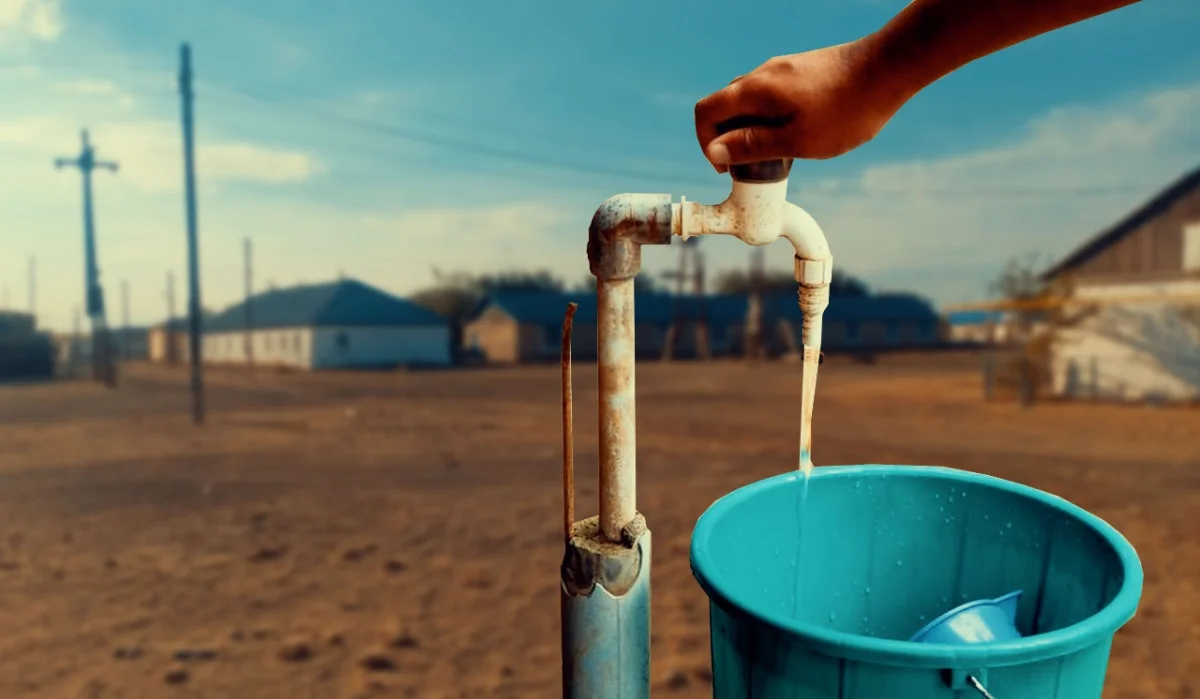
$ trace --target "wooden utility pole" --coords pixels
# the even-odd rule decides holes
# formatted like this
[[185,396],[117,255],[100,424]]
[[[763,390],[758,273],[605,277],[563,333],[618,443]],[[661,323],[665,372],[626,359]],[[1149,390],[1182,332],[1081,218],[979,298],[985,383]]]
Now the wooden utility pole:
[[164,359],[167,364],[174,365],[178,360],[178,342],[176,338],[176,322],[174,276],[173,272],[168,271],[166,277],[166,283],[167,321],[164,330],[164,334],[166,345],[164,353]]
[[748,296],[746,317],[744,323],[744,354],[745,358],[752,361],[760,358],[764,354],[763,311],[763,291],[765,272],[765,248],[758,247],[751,250],[750,267],[748,281]]
[[[676,291],[672,306],[672,322],[665,334],[662,361],[669,361],[674,358],[676,343],[683,329],[690,325],[694,331],[695,350],[698,357],[706,359],[710,356],[707,333],[707,319],[704,310],[704,270],[702,257],[698,247],[699,238],[694,238],[680,246],[680,262],[677,271],[665,273],[663,278],[676,281]],[[689,280],[697,304],[694,309],[685,297],[688,291]]]
[[83,350],[82,333],[82,314],[80,306],[76,306],[74,310],[73,325],[73,332],[71,344],[70,359],[69,363],[70,369],[70,378],[77,378],[78,363]]
[[122,279],[121,289],[122,295],[122,326],[121,349],[122,358],[126,360],[130,359],[130,350],[129,346],[130,338],[130,312],[129,285],[127,279]]
[[247,365],[252,369],[254,365],[253,337],[254,333],[252,306],[253,285],[252,280],[252,245],[250,237],[246,237],[244,241],[244,309],[245,331],[245,350]]
[[37,312],[36,309],[36,257],[29,257],[27,278],[28,286],[28,303],[30,315],[36,319]]
[[83,191],[85,286],[86,310],[92,325],[93,374],[96,380],[103,380],[111,389],[116,387],[116,375],[111,340],[107,325],[103,290],[97,263],[91,173],[97,168],[115,173],[118,169],[117,162],[97,161],[86,129],[81,134],[81,153],[73,158],[56,158],[55,163],[56,168],[73,167],[78,168],[82,175]]
[[205,413],[202,358],[201,293],[199,274],[197,231],[197,207],[195,185],[194,138],[192,72],[190,46],[185,42],[180,48],[180,63],[179,88],[181,97],[182,127],[183,142],[189,285],[188,312],[189,318],[189,341],[193,422],[197,425],[204,425]]

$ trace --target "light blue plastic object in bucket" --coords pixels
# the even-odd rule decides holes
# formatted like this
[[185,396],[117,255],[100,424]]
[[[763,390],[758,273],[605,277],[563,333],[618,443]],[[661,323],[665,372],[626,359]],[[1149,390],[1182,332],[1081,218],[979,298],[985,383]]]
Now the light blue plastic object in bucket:
[[[1094,515],[1042,491],[992,477],[944,468],[911,466],[818,467],[812,475],[802,521],[805,533],[797,561],[801,477],[793,472],[748,485],[718,500],[697,521],[691,545],[692,572],[710,599],[714,699],[967,699],[988,693],[996,699],[1100,699],[1113,635],[1134,614],[1142,591],[1142,569],[1133,548],[1117,531]],[[965,645],[910,641],[918,630],[958,605],[977,600],[994,600],[1015,590],[1023,591],[1014,614],[1017,638]],[[797,562],[802,571],[797,597]]]
[[910,639],[915,642],[953,644],[993,643],[1000,641],[1010,641],[1022,638],[1016,627],[1016,614],[1022,592],[1018,590],[993,600],[979,600],[961,605],[939,616],[925,626]]

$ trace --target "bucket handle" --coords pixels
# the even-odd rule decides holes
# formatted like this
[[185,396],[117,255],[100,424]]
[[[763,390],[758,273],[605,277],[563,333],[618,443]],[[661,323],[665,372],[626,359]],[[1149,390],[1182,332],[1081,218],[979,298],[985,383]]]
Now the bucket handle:
[[967,675],[966,678],[967,683],[981,695],[985,699],[995,699],[982,682],[973,675]]

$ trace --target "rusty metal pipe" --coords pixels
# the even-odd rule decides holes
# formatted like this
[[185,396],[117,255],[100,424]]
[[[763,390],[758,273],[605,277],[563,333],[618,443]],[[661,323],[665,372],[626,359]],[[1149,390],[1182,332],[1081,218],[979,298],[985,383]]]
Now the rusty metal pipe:
[[622,528],[636,517],[636,435],[634,280],[630,278],[617,280],[597,280],[597,334],[599,402],[599,513],[600,529],[606,540],[620,541]]
[[597,331],[599,426],[599,512],[600,532],[610,542],[620,542],[623,530],[636,516],[635,324],[634,301],[634,278],[641,267],[641,246],[651,244],[670,244],[672,232],[672,206],[670,195],[624,194],[611,197],[596,211],[589,229],[588,253],[591,272],[597,279]]
[[609,199],[596,211],[589,229],[588,253],[591,272],[597,279],[597,337],[599,412],[599,515],[573,524],[560,568],[562,624],[563,692],[564,699],[649,699],[650,587],[650,533],[636,507],[635,321],[634,308],[634,278],[640,268],[642,245],[671,243],[672,208],[669,195],[622,194]]
[[682,201],[673,205],[668,194],[620,194],[609,199],[596,211],[589,228],[588,253],[590,269],[597,280],[597,338],[599,422],[599,515],[572,525],[560,567],[562,624],[563,690],[564,699],[649,699],[650,593],[650,532],[636,506],[636,434],[634,278],[640,269],[642,245],[670,244],[673,234],[685,239],[693,234],[727,233],[754,245],[763,245],[785,236],[796,248],[796,278],[800,285],[806,371],[811,361],[813,373],[805,378],[805,425],[809,419],[820,340],[820,316],[827,303],[832,261],[823,235],[811,217],[785,200],[787,168],[784,164],[781,181],[771,181],[771,168],[744,170],[729,199],[714,208]]

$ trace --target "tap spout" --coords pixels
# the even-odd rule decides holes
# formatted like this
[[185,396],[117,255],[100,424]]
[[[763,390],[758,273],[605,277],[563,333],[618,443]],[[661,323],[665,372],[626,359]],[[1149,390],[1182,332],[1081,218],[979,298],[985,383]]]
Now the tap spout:
[[716,206],[684,201],[673,205],[673,234],[685,240],[693,235],[716,234],[731,235],[752,246],[767,245],[783,237],[792,244],[795,254],[795,278],[800,287],[799,294],[801,310],[804,317],[803,344],[819,351],[821,342],[821,317],[828,304],[828,287],[832,279],[832,257],[825,234],[812,216],[803,209],[786,201],[787,180],[763,183],[734,180],[730,197]]
[[767,177],[734,179],[730,196],[718,205],[705,205],[684,201],[673,205],[673,233],[685,240],[692,235],[715,234],[731,235],[750,245],[763,246],[785,237],[794,248],[794,274],[799,287],[798,299],[802,317],[802,394],[800,448],[801,469],[806,474],[811,471],[812,416],[815,400],[816,379],[820,358],[823,314],[829,303],[829,289],[832,279],[832,256],[825,235],[812,216],[799,207],[786,201],[787,183],[785,166],[782,177],[770,182]]

